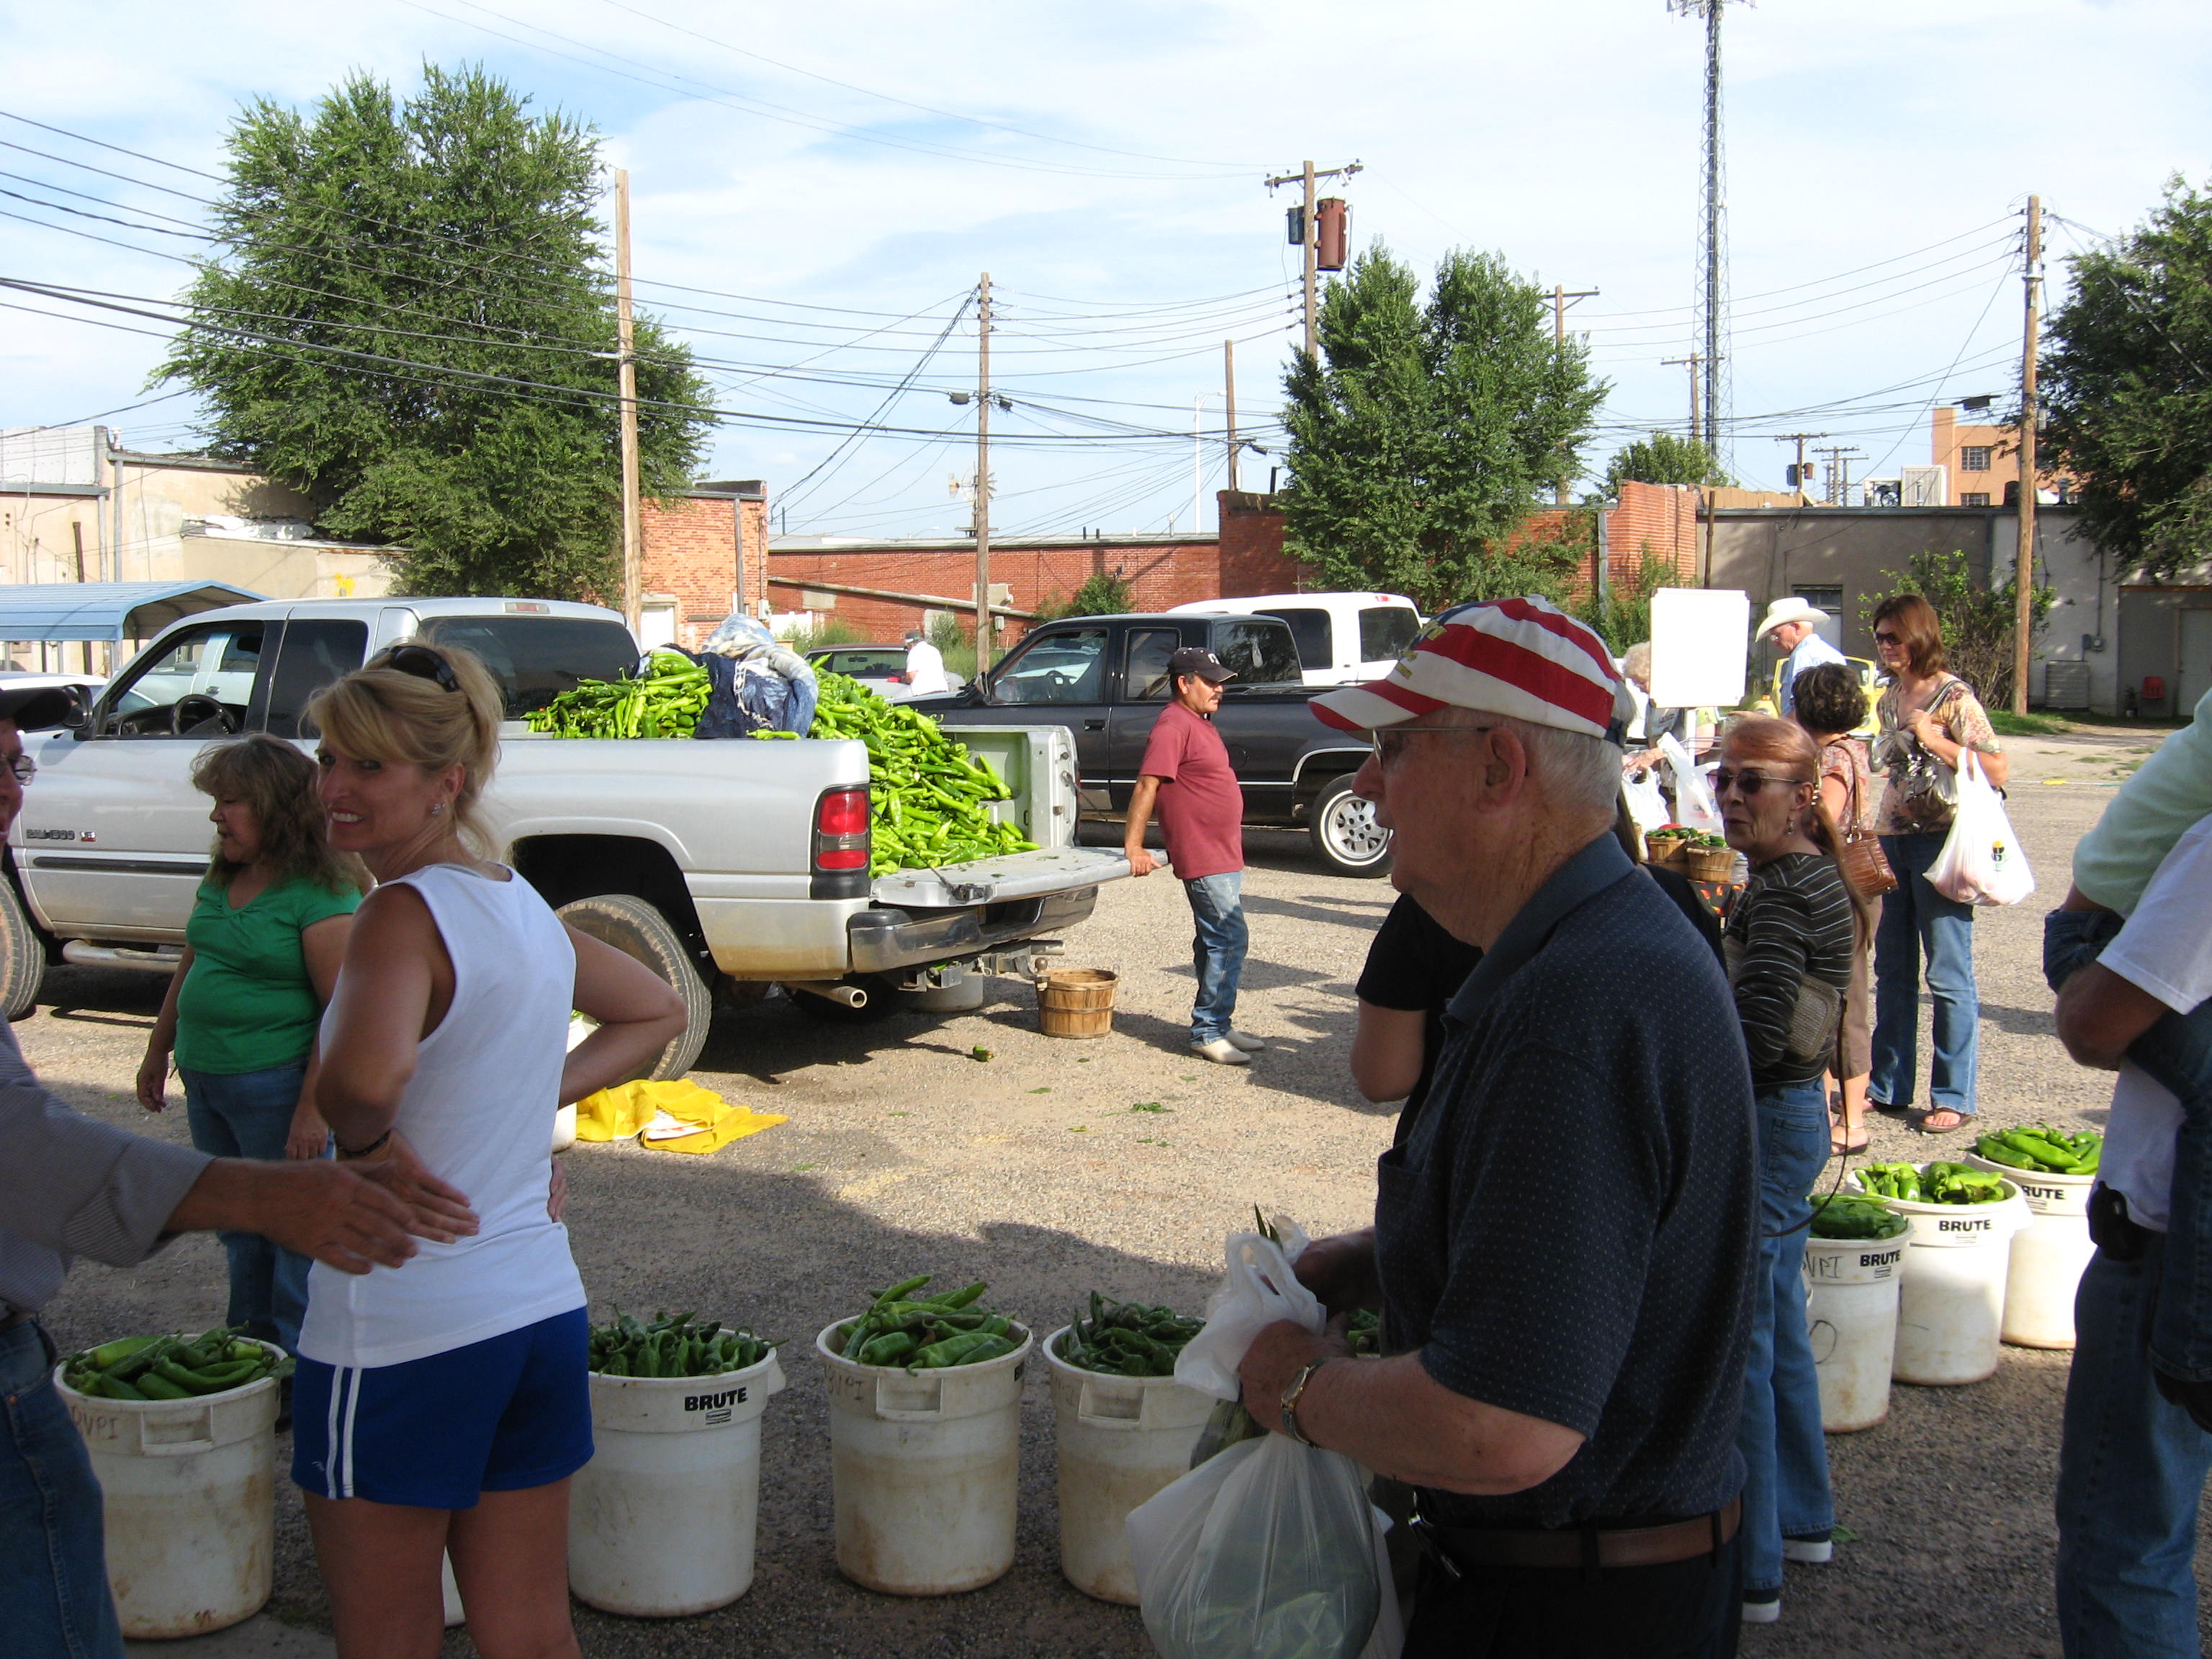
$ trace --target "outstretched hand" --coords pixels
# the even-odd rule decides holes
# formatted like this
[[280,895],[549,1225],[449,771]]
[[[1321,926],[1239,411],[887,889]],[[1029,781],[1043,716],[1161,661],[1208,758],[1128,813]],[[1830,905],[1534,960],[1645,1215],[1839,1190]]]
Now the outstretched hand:
[[379,1185],[406,1207],[408,1231],[434,1243],[450,1243],[478,1231],[478,1221],[464,1194],[432,1175],[409,1143],[395,1132],[373,1158],[347,1160],[343,1167]]

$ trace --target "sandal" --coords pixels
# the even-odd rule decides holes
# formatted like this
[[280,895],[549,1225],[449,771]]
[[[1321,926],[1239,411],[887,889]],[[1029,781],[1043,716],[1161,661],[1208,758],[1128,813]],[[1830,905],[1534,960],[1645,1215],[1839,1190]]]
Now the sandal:
[[[1939,1136],[1954,1133],[1968,1126],[1972,1120],[1971,1115],[1960,1113],[1954,1109],[1938,1107],[1930,1109],[1923,1115],[1916,1127],[1921,1134],[1933,1136]],[[1945,1117],[1953,1121],[1939,1125],[1936,1120]]]
[[1849,1158],[1859,1156],[1868,1151],[1870,1144],[1870,1134],[1863,1132],[1856,1139],[1850,1139],[1841,1127],[1832,1127],[1831,1139],[1831,1158]]

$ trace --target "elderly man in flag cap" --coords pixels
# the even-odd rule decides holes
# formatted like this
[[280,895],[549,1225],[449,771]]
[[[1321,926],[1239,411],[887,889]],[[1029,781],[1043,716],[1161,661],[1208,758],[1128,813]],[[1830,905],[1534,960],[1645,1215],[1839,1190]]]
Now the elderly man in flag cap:
[[1400,1145],[1381,1157],[1374,1227],[1312,1244],[1297,1271],[1334,1313],[1379,1306],[1389,1358],[1354,1365],[1342,1340],[1281,1322],[1261,1332],[1243,1361],[1244,1402],[1261,1423],[1414,1487],[1422,1571],[1405,1654],[1413,1659],[1449,1655],[1729,1656],[1744,1607],[1738,1538],[1744,1468],[1735,1446],[1753,1304],[1757,1186],[1751,1079],[1729,989],[1711,951],[1681,911],[1631,863],[1613,835],[1621,728],[1632,706],[1601,640],[1540,599],[1463,604],[1438,617],[1387,678],[1316,698],[1319,718],[1375,739],[1357,786],[1395,835],[1393,880],[1452,934],[1484,954],[1446,1012],[1447,1038],[1425,1107]]

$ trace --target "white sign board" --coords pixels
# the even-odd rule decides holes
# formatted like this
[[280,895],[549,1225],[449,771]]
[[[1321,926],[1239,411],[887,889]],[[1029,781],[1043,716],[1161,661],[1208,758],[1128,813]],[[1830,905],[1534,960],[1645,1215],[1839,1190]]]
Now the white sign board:
[[1653,702],[1662,707],[1735,707],[1741,702],[1746,687],[1750,602],[1747,593],[1735,590],[1661,588],[1652,595],[1650,612],[1652,654],[1650,692]]

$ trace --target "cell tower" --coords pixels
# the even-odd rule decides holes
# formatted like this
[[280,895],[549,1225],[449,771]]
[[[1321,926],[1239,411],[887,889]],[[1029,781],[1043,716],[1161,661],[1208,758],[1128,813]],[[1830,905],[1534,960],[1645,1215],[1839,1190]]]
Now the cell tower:
[[1721,29],[1723,11],[1729,0],[1667,0],[1669,11],[1703,19],[1706,32],[1703,175],[1699,228],[1699,269],[1695,313],[1703,358],[1703,431],[1699,437],[1710,453],[1725,463],[1723,438],[1729,400],[1727,311],[1727,240],[1722,112]]

